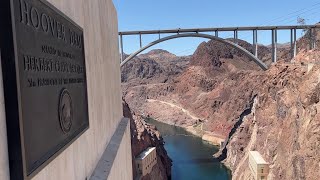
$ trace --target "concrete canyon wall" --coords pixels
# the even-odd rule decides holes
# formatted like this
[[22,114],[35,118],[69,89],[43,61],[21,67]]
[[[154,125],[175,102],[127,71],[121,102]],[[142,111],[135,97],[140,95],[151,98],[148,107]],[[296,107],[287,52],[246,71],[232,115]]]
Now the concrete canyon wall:
[[[36,175],[31,179],[38,180],[58,180],[56,179],[81,180],[90,179],[98,163],[115,132],[123,116],[121,99],[119,53],[118,44],[117,13],[113,4],[112,0],[47,0],[82,27],[84,32],[87,84],[88,100],[89,120],[90,126],[88,130]],[[132,179],[132,165],[129,122],[127,123],[121,141],[109,174],[108,179]],[[6,123],[4,111],[4,98],[1,80],[0,87],[0,180],[9,180],[9,169],[6,130]]]

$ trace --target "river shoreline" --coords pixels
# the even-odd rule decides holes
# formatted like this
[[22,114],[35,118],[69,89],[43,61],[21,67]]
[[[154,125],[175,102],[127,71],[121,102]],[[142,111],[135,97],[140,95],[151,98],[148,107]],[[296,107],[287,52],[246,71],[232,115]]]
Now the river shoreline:
[[[219,149],[224,142],[226,140],[216,135],[214,135],[211,133],[206,131],[200,130],[192,126],[188,126],[190,127],[182,127],[183,128],[187,131],[191,133],[196,136],[203,138],[201,139],[207,142],[216,146],[219,146]],[[182,126],[178,126],[180,127]]]
[[156,121],[170,125],[180,127],[184,129],[195,136],[202,138],[202,140],[207,142],[211,144],[219,147],[220,148],[222,144],[223,144],[225,140],[222,136],[216,135],[211,132],[205,131],[201,128],[203,123],[200,123],[196,125],[192,126],[183,126],[175,124],[171,124],[167,122],[163,121],[157,120],[157,118],[147,117],[144,118],[151,118]]

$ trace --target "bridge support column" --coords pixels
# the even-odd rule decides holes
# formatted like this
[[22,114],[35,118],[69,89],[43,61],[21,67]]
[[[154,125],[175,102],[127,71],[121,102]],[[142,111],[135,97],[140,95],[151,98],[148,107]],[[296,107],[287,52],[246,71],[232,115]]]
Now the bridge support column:
[[256,58],[257,56],[258,58],[258,50],[257,35],[257,30],[253,30],[253,52]]
[[296,29],[291,29],[291,34],[290,32],[291,36],[291,58],[294,58],[296,55],[296,48],[297,48],[296,44],[297,46],[296,41]]
[[142,48],[142,36],[143,35],[139,34],[140,42],[140,48]]
[[277,61],[277,31],[278,30],[274,29],[272,31],[272,62],[276,63],[275,62]]
[[316,40],[315,42],[315,36],[314,29],[312,28],[309,29],[310,43],[310,50],[315,48],[316,42],[315,44]]
[[124,59],[123,54],[124,56],[123,50],[124,52],[123,47],[123,37],[124,36],[120,35],[120,47],[121,53],[120,62],[121,62],[124,60],[123,57]]
[[237,43],[238,37],[238,30],[234,30],[234,43],[239,44]]
[[219,35],[218,36],[219,33],[216,29],[215,34],[215,36],[218,37]]

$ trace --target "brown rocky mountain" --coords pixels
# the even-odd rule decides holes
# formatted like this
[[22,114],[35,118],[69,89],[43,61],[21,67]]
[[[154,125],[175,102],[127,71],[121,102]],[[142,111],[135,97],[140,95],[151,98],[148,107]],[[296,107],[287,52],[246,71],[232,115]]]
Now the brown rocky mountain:
[[166,82],[170,80],[180,73],[186,68],[189,63],[190,56],[179,57],[172,54],[167,51],[163,50],[156,49],[151,51],[146,54],[142,54],[136,57],[130,62],[129,62],[121,69],[122,73],[121,79],[123,83],[130,83],[130,86],[142,84],[147,84],[161,82]]
[[[319,49],[308,50],[309,40],[305,36],[298,41],[299,53],[292,64],[290,58],[290,50],[286,45],[278,49],[279,60],[278,64],[271,64],[271,52],[269,47],[259,46],[259,58],[271,67],[264,72],[253,62],[239,52],[218,42],[210,41],[201,43],[187,64],[173,76],[164,73],[168,80],[164,81],[160,78],[146,78],[136,77],[133,84],[130,79],[123,84],[123,94],[130,107],[138,114],[145,116],[149,116],[166,123],[181,126],[198,135],[217,144],[226,140],[226,145],[217,156],[229,166],[233,173],[233,179],[252,179],[247,162],[248,151],[257,149],[270,164],[270,179],[317,179],[320,175],[319,163],[320,151],[320,117],[317,109],[319,105],[318,95],[320,83],[320,70],[319,63],[320,53]],[[236,43],[252,52],[251,44],[240,40]],[[158,63],[161,58],[157,58],[156,51],[152,54],[152,60]],[[319,169],[318,173],[313,173],[312,169]],[[163,76],[157,70],[157,76]],[[320,45],[319,40],[316,47]]]
[[[236,60],[232,63],[235,65],[251,64],[252,66],[248,67],[248,69],[260,69],[252,62],[241,52],[237,50],[231,48],[227,45],[222,43],[210,40],[210,41],[201,43],[196,50],[192,57],[190,64],[192,66],[200,66],[205,67],[210,69],[210,71],[214,69],[217,70],[219,69],[213,67],[220,67],[223,59],[231,59]],[[271,52],[269,48],[260,45],[258,48],[258,57],[267,64],[271,64],[271,60],[266,56]],[[237,40],[236,43],[250,52],[253,53],[252,45],[242,40]],[[227,39],[230,41],[235,41],[232,39]]]
[[[153,72],[151,78],[132,75],[133,79],[123,83],[124,96],[131,108],[138,113],[151,116],[167,123],[179,125],[186,127],[195,125],[200,118],[206,120],[203,124],[203,130],[210,132],[215,132],[220,135],[225,136],[232,126],[233,122],[227,123],[220,121],[216,124],[216,119],[222,118],[229,119],[233,119],[240,114],[243,109],[238,106],[244,103],[228,93],[229,86],[239,83],[238,71],[260,71],[259,67],[253,62],[249,60],[245,55],[221,43],[213,41],[202,42],[190,59],[190,65],[178,66],[178,70],[174,70],[175,74],[168,78],[168,71],[164,72],[164,68],[157,63],[162,58],[155,58],[155,52],[159,52],[158,50],[147,54],[152,54],[153,58],[147,59],[145,55],[143,60],[139,59],[134,60],[127,66],[123,68],[122,76],[130,76],[127,71],[136,72],[143,69],[143,72]],[[217,113],[220,107],[222,110],[226,106],[235,106],[237,111],[230,114],[220,115],[223,113]],[[261,57],[269,52],[268,48],[260,46],[259,53]],[[249,50],[252,49],[249,43],[239,40],[238,43]],[[222,104],[230,98],[237,102],[231,102],[229,104]],[[163,81],[163,77],[171,80],[169,81]],[[167,55],[167,57],[176,57],[173,55]],[[270,61],[266,58],[266,62]],[[157,64],[155,67],[151,65]]]

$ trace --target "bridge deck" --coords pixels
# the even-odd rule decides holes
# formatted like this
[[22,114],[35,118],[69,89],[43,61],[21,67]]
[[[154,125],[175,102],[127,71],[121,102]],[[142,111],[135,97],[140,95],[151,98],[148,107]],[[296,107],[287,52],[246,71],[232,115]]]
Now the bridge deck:
[[237,27],[229,27],[209,28],[200,28],[182,29],[178,28],[178,29],[155,30],[137,31],[129,31],[119,32],[119,35],[128,35],[147,34],[163,34],[176,33],[195,32],[204,32],[223,31],[242,31],[261,30],[281,30],[300,29],[305,29],[320,28],[320,25],[297,25],[293,26],[257,26]]
[[[315,25],[305,25],[283,26],[257,26],[237,27],[203,28],[183,29],[179,28],[177,29],[155,30],[131,31],[119,32],[121,55],[121,66],[138,54],[142,51],[150,47],[163,41],[169,40],[174,38],[183,37],[202,37],[220,41],[224,43],[230,44],[235,47],[243,51],[255,61],[259,64],[258,65],[264,69],[267,67],[258,59],[258,35],[257,31],[266,30],[272,31],[271,39],[272,41],[272,62],[277,62],[277,41],[278,37],[277,32],[279,30],[290,30],[291,59],[295,57],[297,53],[297,29],[306,29],[311,33],[308,33],[309,39],[310,49],[314,49],[316,46],[315,29],[320,28],[320,24]],[[253,41],[253,55],[245,49],[237,45],[236,41],[234,41],[234,45],[231,41],[226,41],[220,38],[218,32],[222,32],[225,31],[233,31],[234,35],[234,40],[238,40],[238,31],[252,31]],[[139,35],[140,45],[140,50],[137,51],[124,60],[123,43],[123,36],[127,35]],[[144,47],[142,43],[142,35],[147,34],[159,34],[159,40],[156,40]],[[174,34],[174,33],[178,35],[172,35],[165,37],[161,37],[161,34]],[[207,32],[216,32],[212,36],[208,34],[200,34]]]

